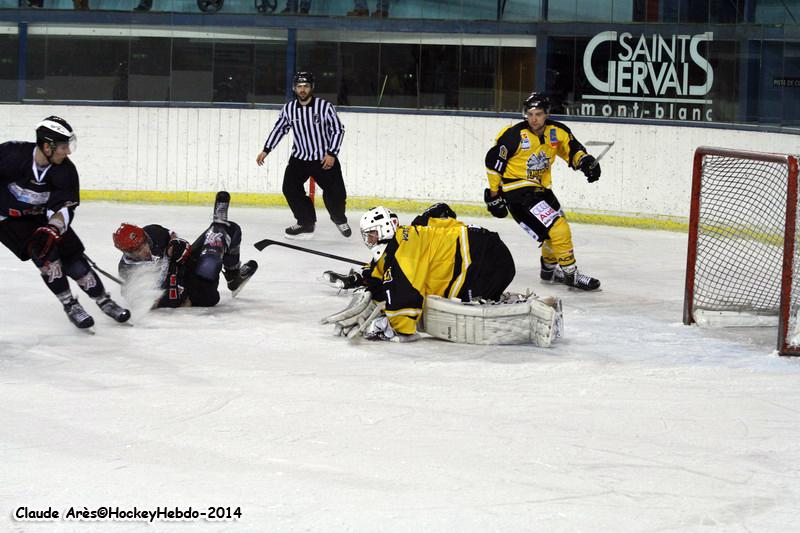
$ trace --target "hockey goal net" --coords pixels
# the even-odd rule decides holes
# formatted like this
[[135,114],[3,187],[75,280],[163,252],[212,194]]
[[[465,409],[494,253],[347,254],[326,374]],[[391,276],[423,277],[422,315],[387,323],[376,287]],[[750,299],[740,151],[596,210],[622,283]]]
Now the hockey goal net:
[[800,302],[800,248],[795,241],[798,233],[798,162],[795,156],[701,147],[695,151],[689,232],[684,309],[684,323],[710,327],[778,325],[778,350],[783,355],[800,355],[800,324],[797,319]]

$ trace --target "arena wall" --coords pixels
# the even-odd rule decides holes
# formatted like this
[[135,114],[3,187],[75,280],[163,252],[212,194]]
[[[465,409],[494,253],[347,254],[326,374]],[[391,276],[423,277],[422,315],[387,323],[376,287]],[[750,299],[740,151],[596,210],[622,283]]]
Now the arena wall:
[[[254,161],[278,115],[276,109],[18,105],[0,105],[3,139],[32,140],[34,124],[51,113],[66,117],[78,133],[78,149],[72,157],[79,169],[84,199],[151,201],[206,201],[215,190],[226,189],[253,204],[282,204],[281,181],[291,145],[290,133],[261,168]],[[482,213],[482,191],[485,186],[484,155],[500,129],[517,119],[460,116],[351,112],[339,110],[346,131],[341,158],[351,206],[365,206],[379,199],[415,206],[443,200]],[[693,151],[700,144],[738,149],[798,153],[798,135],[742,130],[565,121],[581,142],[614,140],[615,145],[602,161],[603,174],[599,182],[589,185],[582,174],[570,170],[560,159],[554,169],[554,188],[566,210],[597,222],[637,219],[656,221],[681,220],[688,216]],[[598,154],[603,147],[591,147],[592,152]]]

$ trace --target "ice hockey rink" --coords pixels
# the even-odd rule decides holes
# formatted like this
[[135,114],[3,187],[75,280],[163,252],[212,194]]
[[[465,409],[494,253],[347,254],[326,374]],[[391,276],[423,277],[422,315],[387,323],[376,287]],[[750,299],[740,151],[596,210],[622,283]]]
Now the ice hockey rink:
[[[578,264],[604,284],[598,293],[582,293],[538,282],[538,249],[510,219],[465,219],[498,231],[515,256],[518,274],[510,289],[559,296],[564,302],[565,338],[552,347],[456,345],[430,338],[407,344],[343,340],[318,321],[350,300],[317,280],[324,270],[349,271],[348,264],[275,246],[258,253],[251,244],[263,238],[279,238],[291,220],[288,208],[239,208],[234,193],[229,216],[244,227],[242,260],[257,259],[261,269],[235,300],[226,290],[216,308],[147,311],[131,302],[133,327],[115,324],[84,296],[80,300],[97,321],[93,337],[74,328],[30,262],[24,264],[0,247],[3,311],[0,315],[0,532],[227,531],[231,532],[306,531],[781,532],[797,530],[800,519],[800,359],[777,357],[775,328],[707,330],[681,325],[686,236],[680,233],[573,224]],[[191,240],[209,224],[211,207],[86,203],[79,208],[74,227],[87,245],[87,254],[104,269],[116,272],[117,255],[110,236],[120,222],[165,224]],[[18,510],[93,510],[105,506],[124,510],[238,508],[242,514],[236,521],[132,522],[19,521]],[[318,205],[319,222],[314,240],[294,243],[347,257],[369,259],[358,235],[343,239]],[[104,280],[117,297],[120,287]]]

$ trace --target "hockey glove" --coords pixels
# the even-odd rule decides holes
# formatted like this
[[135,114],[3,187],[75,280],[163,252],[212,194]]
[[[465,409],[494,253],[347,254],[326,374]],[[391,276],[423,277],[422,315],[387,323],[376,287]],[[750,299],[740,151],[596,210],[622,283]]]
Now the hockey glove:
[[168,245],[167,252],[168,257],[176,264],[181,264],[186,262],[192,252],[191,246],[186,240],[175,238],[170,240]]
[[593,156],[587,154],[580,159],[579,167],[586,177],[588,182],[591,183],[598,181],[601,174],[601,169],[599,163]]
[[457,218],[456,214],[448,204],[441,202],[432,205],[427,208],[421,215],[426,216],[429,218]]
[[334,288],[345,290],[353,289],[364,286],[364,279],[362,275],[351,268],[349,275],[340,274],[329,270],[324,272],[322,276],[325,283]]
[[41,260],[47,256],[60,238],[60,234],[58,228],[53,225],[50,224],[40,227],[35,230],[31,236],[28,243],[28,254],[33,258]]
[[495,217],[499,218],[503,218],[508,215],[508,211],[506,203],[502,195],[498,193],[497,196],[492,197],[490,189],[486,188],[484,192],[484,200],[487,206],[488,211]]

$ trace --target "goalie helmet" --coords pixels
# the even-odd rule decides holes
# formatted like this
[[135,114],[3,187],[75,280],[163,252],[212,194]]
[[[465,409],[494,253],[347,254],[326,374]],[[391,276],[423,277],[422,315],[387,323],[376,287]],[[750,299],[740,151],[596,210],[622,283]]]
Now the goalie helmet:
[[545,113],[549,113],[551,104],[549,97],[545,93],[539,92],[533,92],[523,101],[523,117],[527,118],[527,112],[531,109],[542,109]]
[[145,234],[142,228],[128,223],[122,223],[113,235],[113,243],[116,248],[125,253],[134,251],[140,248],[145,243],[146,239]]
[[41,147],[45,144],[49,144],[54,151],[57,144],[68,144],[71,152],[76,151],[77,137],[73,129],[67,121],[57,116],[49,116],[41,121],[36,127],[36,141],[38,146]]
[[377,260],[381,257],[389,241],[394,237],[399,221],[396,215],[383,206],[378,206],[370,209],[361,217],[360,224],[360,231],[365,244],[372,251],[374,259]]

